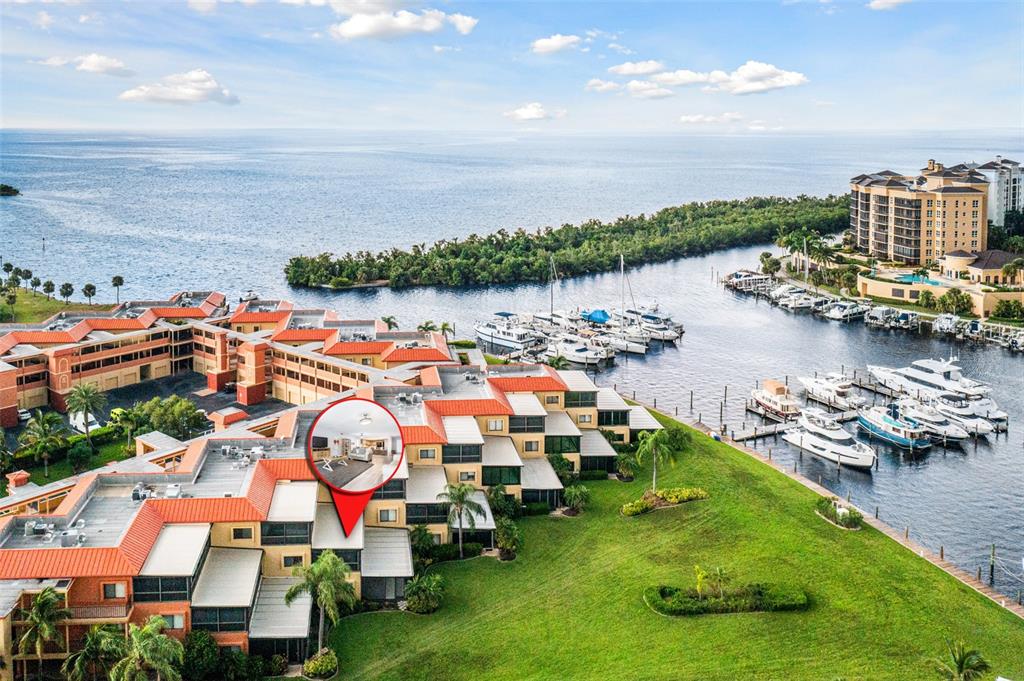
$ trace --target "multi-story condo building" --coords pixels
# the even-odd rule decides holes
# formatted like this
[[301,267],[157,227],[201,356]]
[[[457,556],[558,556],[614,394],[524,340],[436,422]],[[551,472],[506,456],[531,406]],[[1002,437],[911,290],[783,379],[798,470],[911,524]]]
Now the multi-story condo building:
[[960,250],[975,252],[987,249],[987,232],[989,180],[977,169],[965,164],[948,168],[930,159],[919,175],[902,175],[891,170],[859,175],[851,179],[850,229],[855,236],[858,250],[879,259],[924,265],[934,262],[949,252]]
[[[42,486],[32,485],[24,474],[10,473],[11,493],[0,502],[0,679],[7,681],[35,655],[19,655],[15,643],[24,626],[20,612],[48,585],[60,593],[73,616],[59,624],[63,635],[45,648],[45,663],[55,666],[77,646],[91,624],[108,623],[125,627],[159,613],[167,620],[171,636],[182,637],[193,628],[209,631],[221,646],[301,661],[309,652],[313,605],[307,597],[285,606],[284,594],[295,581],[292,571],[330,548],[348,564],[356,594],[370,601],[399,601],[414,570],[408,529],[424,524],[440,543],[456,538],[449,510],[438,498],[447,483],[462,482],[476,486],[483,513],[464,520],[465,538],[493,547],[495,523],[485,492],[497,483],[521,503],[561,504],[562,483],[547,456],[560,453],[577,470],[613,470],[616,452],[601,430],[626,443],[640,431],[662,427],[644,408],[629,405],[611,389],[597,387],[583,372],[557,370],[541,365],[465,366],[453,361],[442,337],[378,330],[373,322],[353,324],[373,340],[347,338],[330,314],[289,312],[288,319],[304,319],[300,335],[244,310],[228,319],[192,324],[195,333],[215,333],[214,359],[232,355],[215,349],[234,346],[235,363],[207,365],[197,354],[198,368],[216,382],[229,370],[240,397],[276,394],[303,404],[260,418],[217,424],[218,431],[184,443],[157,432],[136,438],[136,457]],[[372,397],[397,415],[404,443],[404,460],[394,478],[374,493],[355,529],[345,536],[327,490],[315,478],[306,457],[306,441],[317,413],[331,402],[347,396]],[[365,367],[372,374],[347,390],[330,368],[341,355],[346,369]],[[334,376],[323,385],[290,377],[288,371]],[[239,325],[274,324],[266,329]],[[279,385],[276,368],[286,371]]]
[[986,176],[989,183],[988,202],[988,221],[995,225],[1003,226],[1006,213],[1011,210],[1024,211],[1024,171],[1021,167],[1020,163],[997,155],[994,160],[981,164],[962,164]]

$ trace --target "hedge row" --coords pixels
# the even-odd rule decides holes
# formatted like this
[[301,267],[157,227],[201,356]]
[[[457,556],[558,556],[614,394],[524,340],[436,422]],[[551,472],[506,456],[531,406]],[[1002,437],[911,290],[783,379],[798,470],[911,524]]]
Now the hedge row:
[[[116,428],[109,426],[104,426],[90,430],[91,440],[96,447],[115,441],[121,436],[121,432]],[[51,452],[49,460],[51,464],[66,459],[69,450],[79,443],[88,440],[84,434],[75,434],[66,438],[66,445]],[[29,450],[24,450],[13,456],[13,470],[25,469],[37,466],[36,458],[33,452]]]
[[[445,544],[436,544],[431,547],[427,555],[424,557],[432,562],[439,562],[459,559],[459,548],[457,534],[457,530],[453,530],[453,543]],[[463,545],[463,553],[466,558],[478,556],[483,552],[483,544],[476,542],[465,542]]]
[[681,589],[669,586],[649,586],[644,592],[644,600],[659,613],[671,616],[749,612],[789,611],[807,609],[810,604],[808,595],[801,587],[787,584],[774,584],[755,583],[726,590],[721,596],[716,593],[705,593],[699,596],[695,589]]

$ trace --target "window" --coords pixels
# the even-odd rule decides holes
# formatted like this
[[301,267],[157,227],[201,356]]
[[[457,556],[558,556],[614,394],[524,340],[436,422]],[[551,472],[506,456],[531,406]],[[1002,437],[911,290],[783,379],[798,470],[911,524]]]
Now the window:
[[520,467],[504,466],[485,466],[482,470],[482,481],[484,486],[490,486],[499,484],[506,485],[517,485],[521,484],[520,471]]
[[365,366],[369,366],[371,363],[371,359],[369,358],[362,358],[361,360],[361,364]]
[[175,601],[184,601],[189,599],[189,578],[181,577],[135,577],[133,581],[133,592],[134,600],[138,602]]
[[545,397],[545,403],[548,404],[555,404],[555,405],[559,404],[559,395],[549,395]]
[[378,521],[383,523],[388,522],[397,522],[397,509],[380,509],[378,512]]
[[283,556],[282,564],[284,568],[289,568],[303,565],[304,561],[302,555],[293,555],[289,556]]
[[167,628],[172,629],[184,629],[184,614],[165,614],[161,615],[167,624]]
[[597,393],[593,391],[579,392],[581,391],[570,391],[565,393],[565,404],[566,408],[577,407],[596,407],[596,397]]
[[376,490],[372,494],[372,499],[404,499],[406,491],[405,485],[406,481],[402,479],[392,479]]
[[192,628],[209,631],[243,631],[246,627],[246,608],[192,608]]
[[545,436],[545,453],[552,454],[577,453],[580,451],[580,436]]
[[250,527],[236,527],[232,529],[232,539],[236,541],[241,540],[251,540],[253,537],[253,529]]
[[577,422],[582,424],[583,423],[592,423],[592,414],[579,414],[578,417]]
[[535,440],[524,441],[524,451],[529,452],[534,452],[539,451],[539,441]]
[[475,471],[460,471],[459,476],[460,482],[467,482],[476,480],[476,476]]
[[487,430],[490,432],[499,432],[504,430],[503,425],[503,421],[500,419],[488,419],[487,424]]
[[442,463],[479,463],[482,459],[482,445],[465,445],[454,444],[442,446]]
[[406,521],[408,525],[448,523],[448,511],[446,505],[441,503],[434,503],[432,504],[408,504],[406,510]]
[[419,454],[420,459],[436,459],[436,448],[425,448],[424,449],[420,449]]
[[310,543],[310,523],[280,522],[264,522],[261,526],[262,544],[267,545],[293,545]]
[[545,424],[545,416],[512,416],[509,420],[509,433],[540,433],[544,432]]
[[102,586],[104,599],[121,599],[126,597],[126,585],[122,582],[115,583],[107,583]]
[[628,421],[629,411],[607,411],[598,413],[598,426],[611,426],[628,425]]

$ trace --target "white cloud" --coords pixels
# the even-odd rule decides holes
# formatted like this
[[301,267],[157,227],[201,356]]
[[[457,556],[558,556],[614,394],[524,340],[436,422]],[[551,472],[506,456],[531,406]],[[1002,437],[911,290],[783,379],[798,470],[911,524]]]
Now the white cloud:
[[446,22],[454,26],[457,31],[464,35],[470,33],[478,22],[475,18],[460,14],[446,15],[442,10],[426,9],[418,13],[406,10],[400,10],[393,12],[380,12],[369,14],[355,13],[345,20],[330,27],[331,34],[338,39],[381,38],[390,38],[419,33],[435,33],[442,30]]
[[60,67],[69,64],[72,60],[58,56],[55,56],[40,60],[30,60],[30,63],[52,67]]
[[329,6],[338,15],[350,16],[356,14],[372,14],[384,12],[392,12],[401,8],[406,3],[402,0],[279,0],[282,4],[319,7]]
[[700,114],[687,114],[680,116],[679,123],[688,124],[714,124],[734,122],[742,119],[742,115],[737,112],[726,112],[718,115]]
[[171,75],[154,84],[142,85],[122,93],[119,98],[126,101],[180,104],[189,104],[207,102],[215,102],[227,105],[239,104],[239,98],[219,84],[210,73],[201,68],[184,73]]
[[619,75],[628,76],[648,75],[666,70],[664,66],[661,62],[653,60],[646,60],[648,61],[627,62],[608,68],[609,72]]
[[632,97],[647,99],[658,99],[672,96],[674,94],[672,90],[662,87],[656,83],[650,81],[636,80],[631,80],[626,84],[626,88]]
[[746,128],[750,131],[755,132],[778,131],[783,130],[783,126],[771,126],[763,120],[752,120]]
[[80,24],[93,23],[98,23],[98,14],[94,13],[89,14],[83,14],[79,16],[78,21]]
[[706,89],[710,91],[721,91],[736,95],[742,95],[758,93],[805,84],[809,81],[804,74],[793,71],[786,71],[770,64],[750,60],[730,73],[719,71],[712,71],[709,75],[709,85]]
[[592,78],[587,83],[584,90],[596,92],[608,92],[617,90],[621,87],[620,84],[613,81],[607,81],[597,78]]
[[634,51],[616,42],[608,43],[608,49],[612,50],[624,55],[630,55],[634,54]]
[[534,121],[565,117],[566,111],[562,109],[549,111],[539,102],[530,102],[510,111],[504,112],[504,116],[516,121]]
[[910,2],[910,0],[872,0],[865,6],[872,10],[885,11],[894,9],[903,4]]
[[660,84],[671,86],[683,86],[698,83],[705,83],[709,81],[710,74],[695,72],[690,70],[682,69],[683,70],[668,71],[652,75],[651,79]]
[[536,54],[549,54],[576,47],[580,43],[581,39],[578,35],[570,35],[554,34],[548,37],[534,40],[531,45],[532,52]]
[[187,4],[189,8],[203,14],[208,14],[213,12],[217,9],[218,2],[226,4],[238,2],[237,3],[248,5],[256,5],[260,0],[188,0]]
[[34,23],[37,27],[44,30],[48,30],[50,26],[54,23],[54,18],[47,11],[39,11],[36,15]]
[[115,58],[94,53],[78,57],[74,60],[78,64],[76,70],[81,71],[123,77],[134,75],[134,72],[127,68],[121,60]]
[[449,46],[437,45],[433,45],[433,49],[434,53],[439,54],[450,52],[458,52],[462,49],[458,47]]

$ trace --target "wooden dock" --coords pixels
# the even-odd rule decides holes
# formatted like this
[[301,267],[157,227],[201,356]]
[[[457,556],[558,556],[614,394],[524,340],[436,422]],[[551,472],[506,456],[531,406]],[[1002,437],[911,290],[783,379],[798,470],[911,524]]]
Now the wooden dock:
[[755,425],[752,430],[745,430],[740,432],[732,431],[729,435],[730,439],[736,442],[752,441],[763,438],[774,437],[797,427],[797,424],[793,421],[782,423],[776,423],[764,425]]
[[900,392],[886,387],[878,383],[868,380],[865,376],[854,376],[851,380],[852,384],[864,390],[878,394],[889,398],[896,399],[902,396]]

